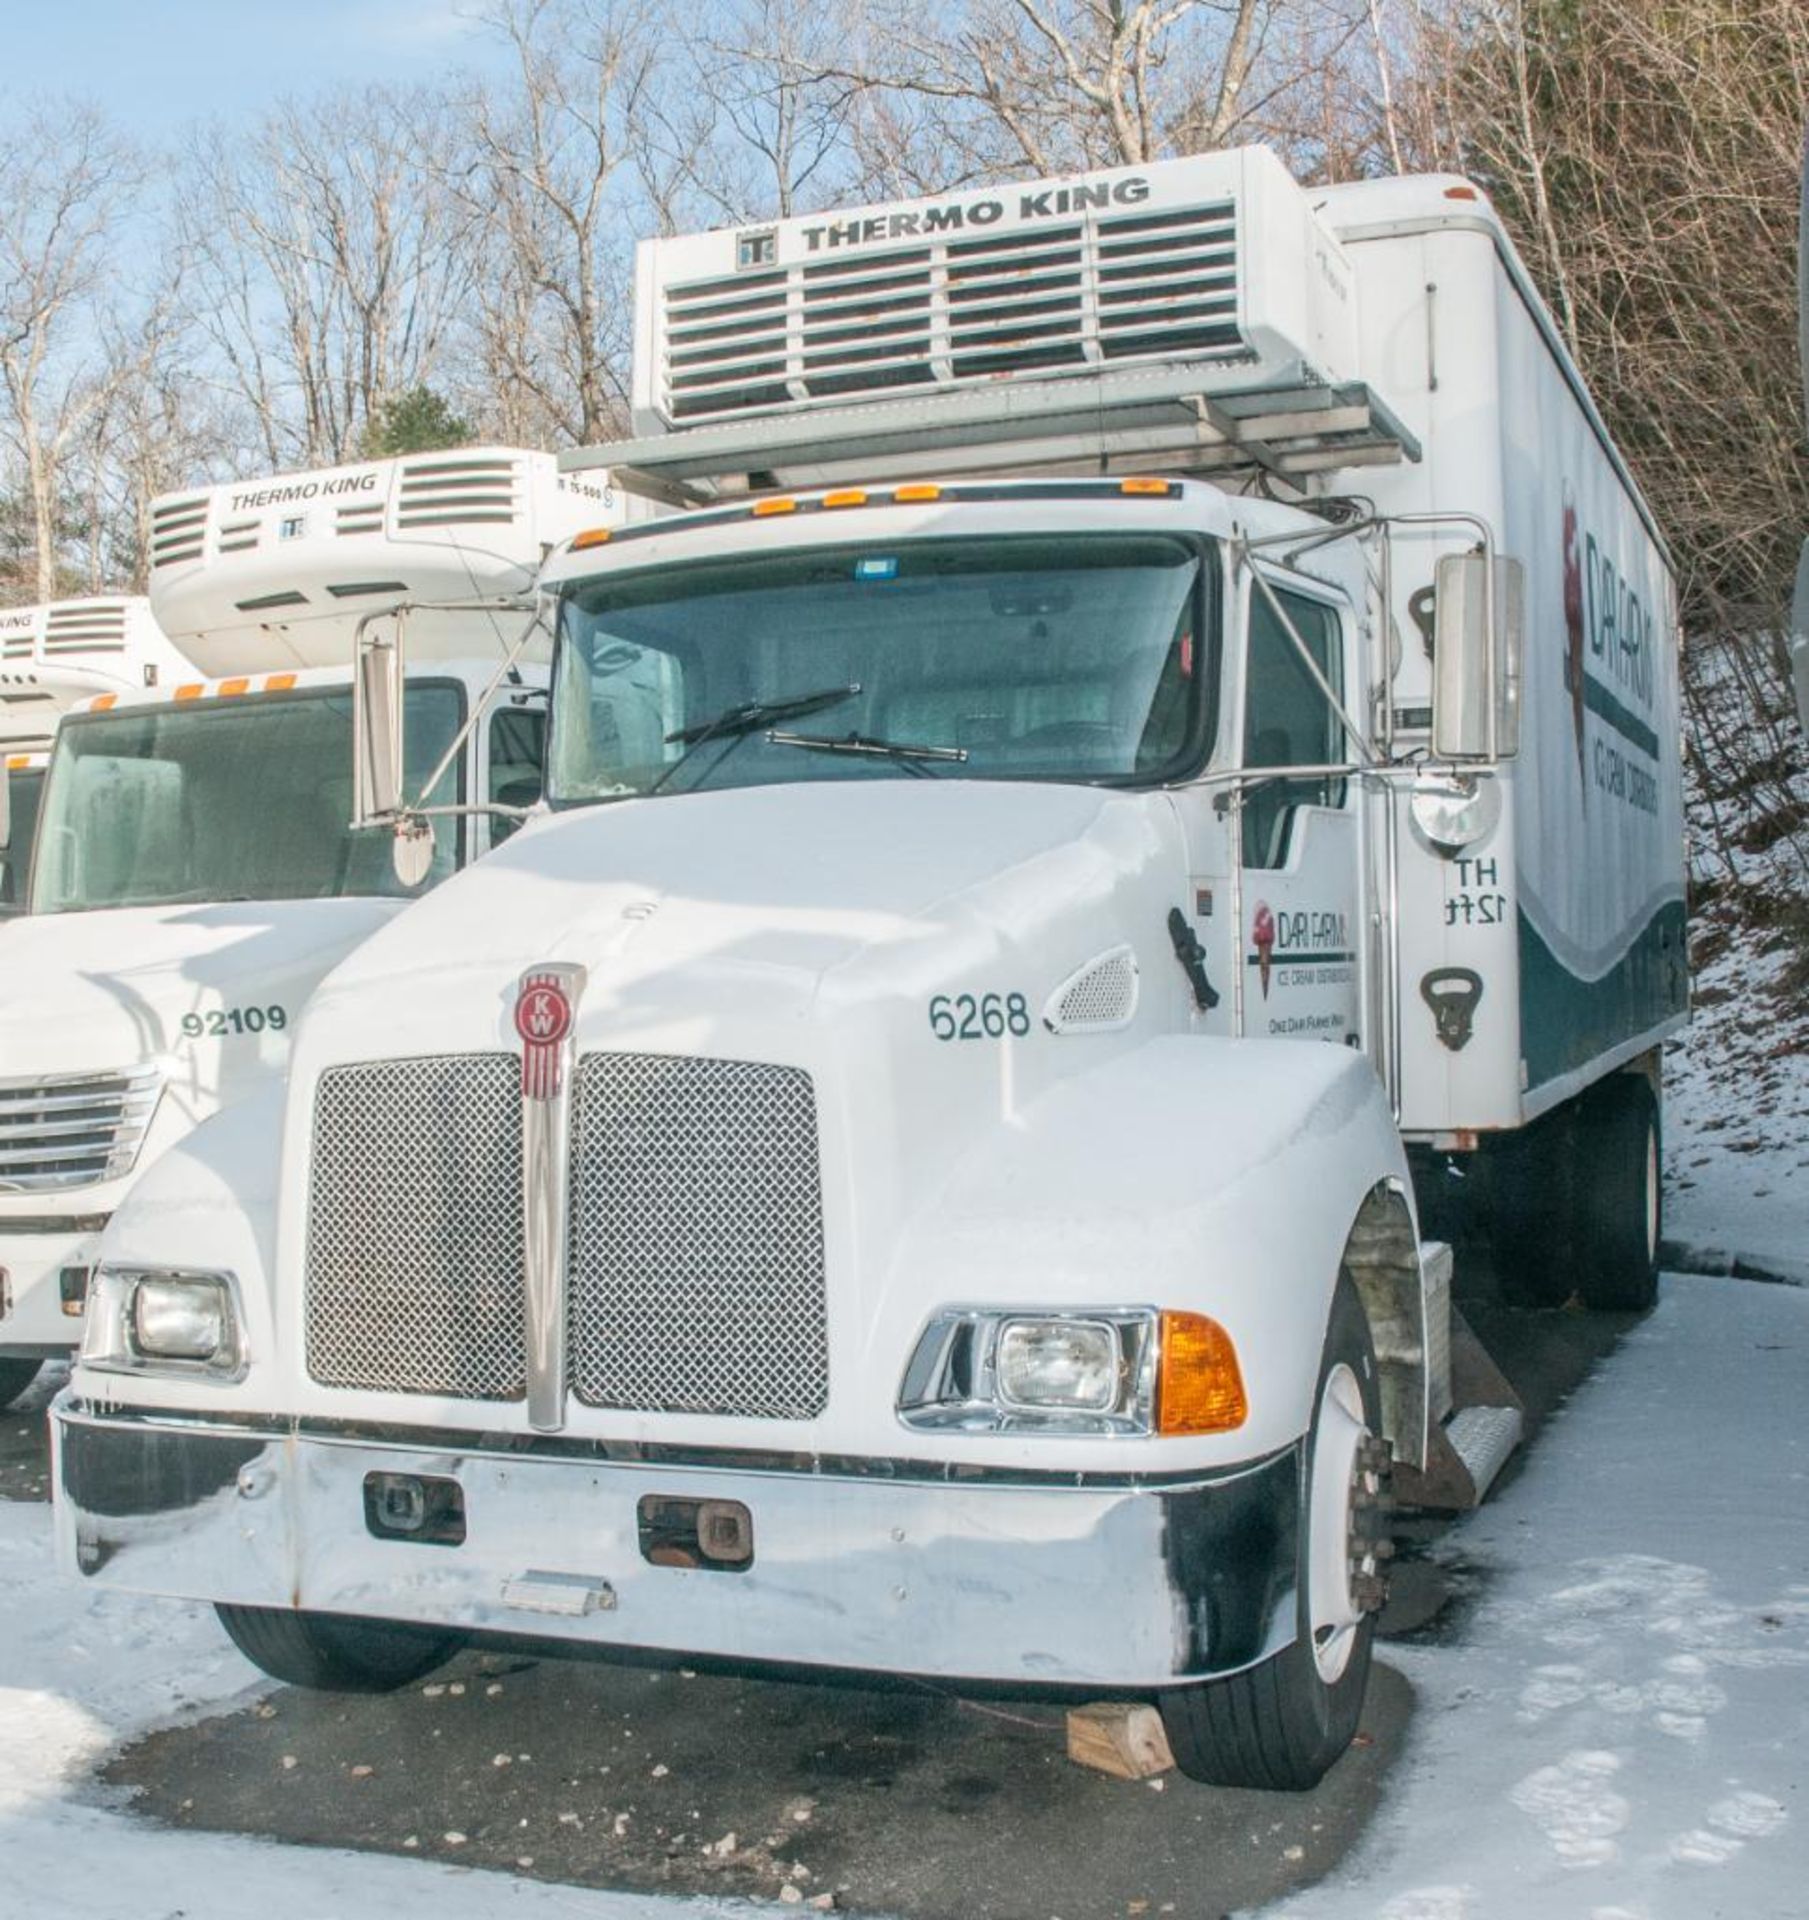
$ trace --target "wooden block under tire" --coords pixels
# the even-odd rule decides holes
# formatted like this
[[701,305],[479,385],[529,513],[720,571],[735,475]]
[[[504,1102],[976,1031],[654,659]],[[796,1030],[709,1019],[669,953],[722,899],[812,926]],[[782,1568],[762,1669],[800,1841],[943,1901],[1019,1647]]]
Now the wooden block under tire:
[[1119,1778],[1133,1780],[1149,1778],[1173,1769],[1175,1763],[1158,1710],[1152,1705],[1102,1701],[1071,1710],[1067,1714],[1068,1757],[1074,1762]]

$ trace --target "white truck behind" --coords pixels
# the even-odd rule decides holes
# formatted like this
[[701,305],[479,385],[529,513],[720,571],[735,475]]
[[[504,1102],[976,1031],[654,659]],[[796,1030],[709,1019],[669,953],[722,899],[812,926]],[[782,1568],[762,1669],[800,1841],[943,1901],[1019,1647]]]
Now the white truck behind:
[[1443,176],[1306,194],[1254,150],[647,243],[639,258],[635,443],[574,454],[696,510],[577,538],[542,574],[558,611],[547,817],[389,924],[331,974],[300,1022],[286,1090],[191,1133],[113,1219],[80,1362],[55,1413],[60,1551],[90,1585],[209,1598],[252,1660],[303,1685],[394,1686],[486,1635],[781,1669],[814,1666],[1159,1703],[1179,1765],[1200,1780],[1296,1789],[1320,1779],[1357,1727],[1387,1552],[1387,1466],[1477,1492],[1518,1430],[1511,1405],[1457,1408],[1448,1249],[1421,1239],[1409,1149],[1432,1180],[1589,1104],[1593,1179],[1565,1199],[1583,1286],[1620,1302],[1649,1298],[1656,1238],[1655,1050],[1684,1014],[1675,638],[1663,548],[1497,221],[1473,186]]
[[[153,505],[150,602],[170,659],[194,663],[149,685],[100,693],[64,721],[44,785],[28,914],[7,929],[0,967],[0,1406],[24,1391],[42,1361],[76,1344],[95,1247],[109,1215],[145,1168],[204,1117],[282,1079],[295,1016],[318,978],[414,895],[482,853],[539,793],[547,645],[525,648],[488,712],[479,711],[528,618],[519,607],[550,547],[619,506],[603,483],[558,477],[549,455],[480,447],[218,486],[162,498]],[[361,626],[393,645],[400,604],[407,604],[409,794],[441,809],[418,837],[416,869],[399,878],[384,834],[354,832],[353,655]]]
[[0,916],[21,912],[28,888],[29,861],[42,786],[56,725],[72,706],[102,693],[147,689],[191,675],[193,668],[162,635],[143,596],[92,596],[24,607],[0,609],[0,758],[4,763],[4,783],[0,790]]

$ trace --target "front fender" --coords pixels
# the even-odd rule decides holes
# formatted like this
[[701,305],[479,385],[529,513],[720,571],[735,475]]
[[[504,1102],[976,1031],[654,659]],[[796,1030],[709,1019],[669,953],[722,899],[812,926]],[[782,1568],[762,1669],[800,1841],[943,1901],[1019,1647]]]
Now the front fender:
[[[1055,1087],[994,1138],[925,1209],[894,1264],[900,1298],[908,1275],[936,1275],[935,1305],[1150,1306],[1207,1313],[1228,1331],[1237,1349],[1251,1410],[1243,1428],[1223,1435],[1118,1443],[1147,1470],[1221,1464],[1265,1455],[1296,1440],[1309,1424],[1331,1298],[1353,1222],[1377,1182],[1408,1183],[1406,1160],[1384,1093],[1368,1061],[1354,1051],[1305,1042],[1162,1037]],[[1035,1458],[1056,1467],[1052,1452],[1084,1444],[1041,1441]]]
[[167,1375],[123,1375],[77,1367],[70,1383],[75,1395],[106,1405],[150,1404],[173,1409],[220,1409],[230,1404],[269,1408],[275,1388],[272,1286],[283,1116],[283,1086],[275,1083],[203,1121],[145,1172],[113,1214],[100,1241],[98,1259],[105,1264],[227,1271],[236,1277],[250,1358],[246,1379],[232,1386]]

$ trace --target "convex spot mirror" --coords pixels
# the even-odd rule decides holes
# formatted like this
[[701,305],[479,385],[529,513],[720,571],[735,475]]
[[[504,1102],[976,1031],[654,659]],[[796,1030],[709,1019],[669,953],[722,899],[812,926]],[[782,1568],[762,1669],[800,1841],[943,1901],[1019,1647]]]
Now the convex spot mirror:
[[1441,557],[1436,570],[1433,682],[1433,751],[1439,758],[1483,760],[1510,758],[1518,752],[1524,617],[1524,571],[1519,560],[1502,557],[1495,559],[1492,583],[1485,555],[1474,553]]

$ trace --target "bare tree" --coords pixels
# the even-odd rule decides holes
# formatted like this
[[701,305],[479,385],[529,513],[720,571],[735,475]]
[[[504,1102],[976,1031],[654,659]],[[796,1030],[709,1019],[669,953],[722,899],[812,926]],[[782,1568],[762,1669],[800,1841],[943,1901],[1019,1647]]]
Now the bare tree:
[[181,241],[193,268],[191,298],[231,386],[250,417],[262,456],[273,465],[332,463],[349,457],[378,406],[397,393],[431,382],[445,357],[477,272],[479,227],[470,205],[447,187],[459,169],[462,130],[445,97],[430,90],[369,89],[276,108],[247,138],[214,128],[193,143],[181,205]]
[[667,224],[735,223],[790,215],[855,190],[858,167],[851,132],[862,83],[834,70],[865,21],[857,0],[728,0],[724,6],[679,22],[681,60],[647,99],[646,125],[651,138],[642,151],[641,185]]
[[1328,72],[1338,74],[1340,103],[1350,94],[1345,76],[1383,0],[1162,0],[947,0],[904,21],[874,9],[838,69],[863,83],[867,97],[857,130],[875,176],[923,177],[925,147],[942,148],[957,179],[1131,164],[1258,140],[1307,151],[1309,166],[1316,165]]
[[6,119],[0,133],[0,381],[6,404],[0,425],[18,465],[30,509],[33,594],[42,600],[54,597],[59,587],[59,541],[67,459],[91,423],[108,406],[119,376],[100,350],[100,333],[125,281],[116,241],[131,217],[142,179],[141,163],[95,108],[78,104],[51,103]]
[[594,442],[623,419],[631,326],[632,232],[644,230],[627,212],[636,201],[634,163],[671,36],[657,0],[499,0],[485,17],[511,50],[513,71],[507,88],[475,87],[464,100],[475,150],[451,176],[465,204],[487,222],[487,269],[473,294],[478,353],[498,414],[537,427],[536,436]]

